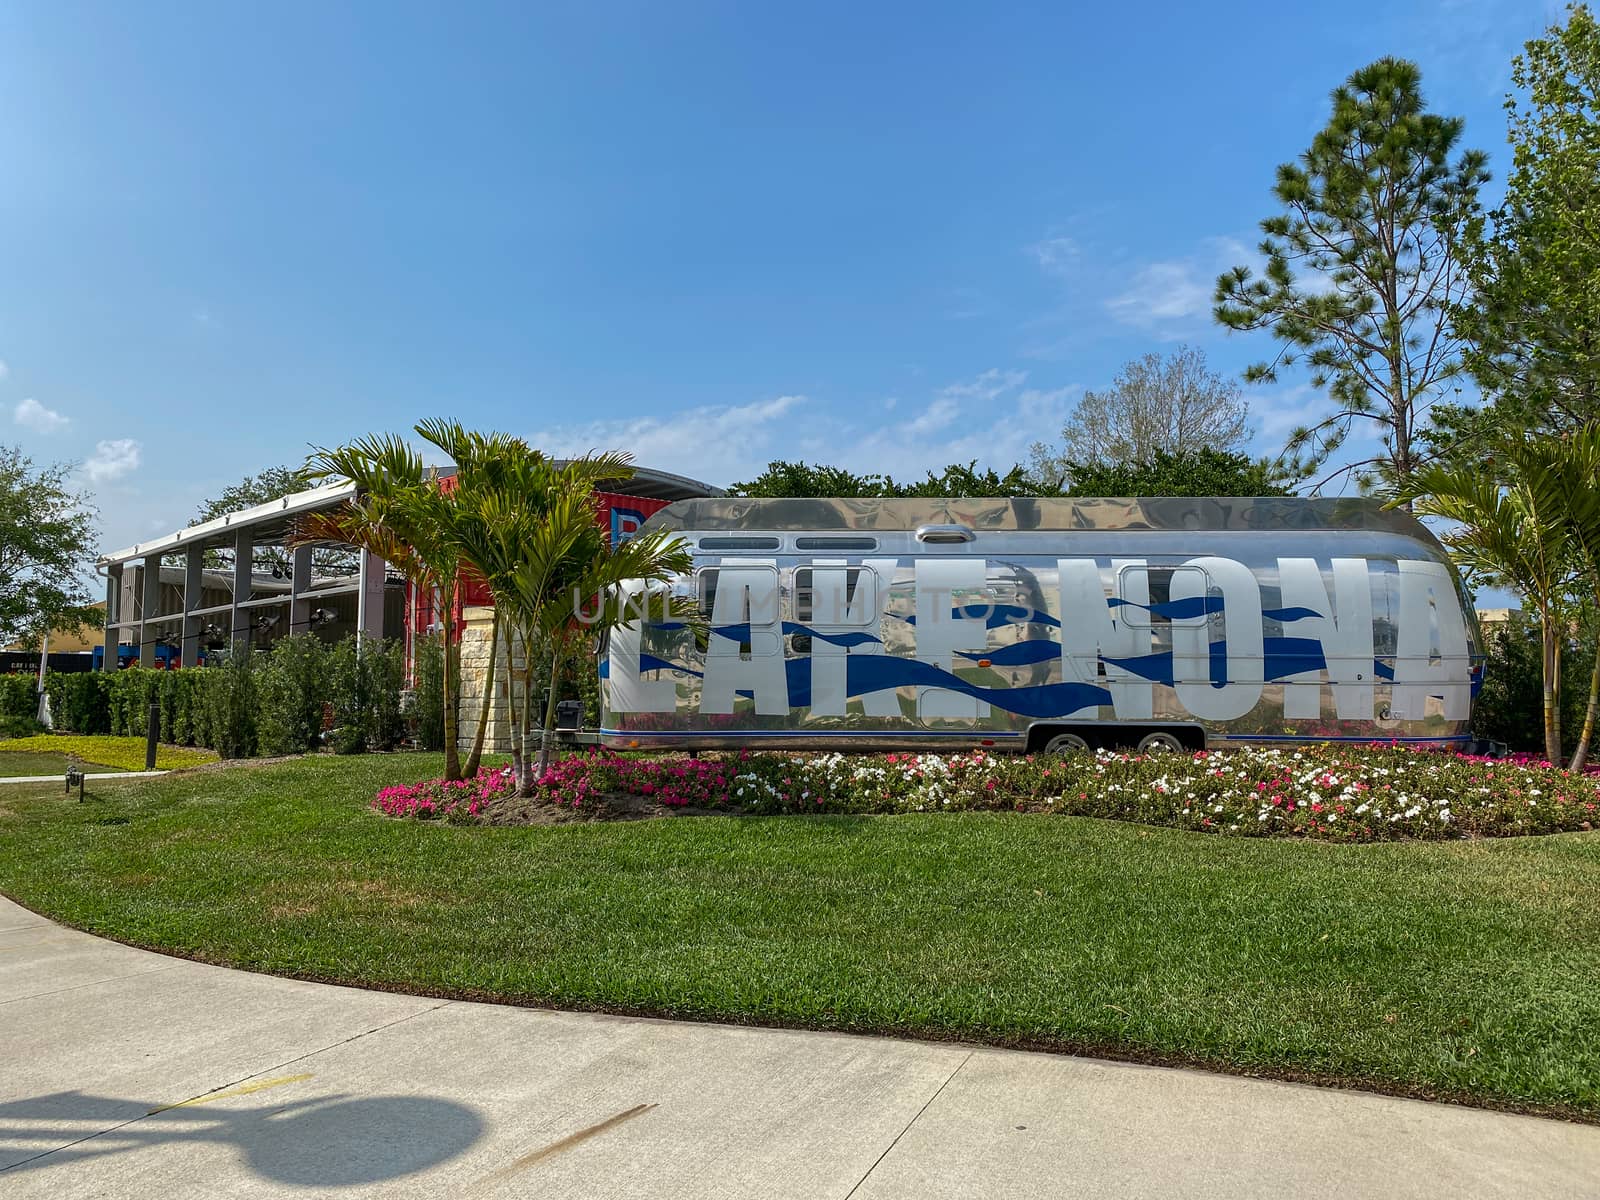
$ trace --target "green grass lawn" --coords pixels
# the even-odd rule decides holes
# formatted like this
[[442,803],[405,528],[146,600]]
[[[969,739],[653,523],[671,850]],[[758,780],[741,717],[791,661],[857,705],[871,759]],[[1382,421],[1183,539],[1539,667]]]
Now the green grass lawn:
[[[59,752],[0,751],[0,779],[48,775],[59,775],[64,777],[67,767],[67,755]],[[118,770],[118,768],[85,762],[84,769],[93,772]]]
[[84,806],[47,787],[0,790],[0,889],[26,905],[91,931],[232,965],[352,983],[578,1007],[969,1039],[1207,1064],[1230,1070],[1300,1076],[1600,1119],[1600,832],[1524,839],[1355,845],[1233,838],[1057,816],[986,814],[868,817],[689,818],[528,828],[458,827],[382,820],[365,807],[378,786],[437,774],[438,755],[301,760],[94,786]]
[[[83,761],[87,770],[96,771],[120,770],[133,771],[143,770],[147,762],[145,737],[43,733],[19,738],[0,739],[0,775],[20,776],[35,773],[64,773],[68,755],[74,755]],[[164,770],[182,769],[217,761],[218,755],[212,750],[164,745],[157,746],[156,768]],[[21,759],[10,759],[12,755],[31,756],[49,765],[46,771],[5,770],[7,765],[21,764]]]

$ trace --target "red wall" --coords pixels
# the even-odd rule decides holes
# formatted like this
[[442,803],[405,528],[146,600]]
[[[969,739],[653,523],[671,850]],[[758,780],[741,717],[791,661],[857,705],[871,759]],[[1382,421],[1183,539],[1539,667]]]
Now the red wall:
[[[670,502],[616,493],[595,491],[596,517],[602,528],[610,528],[613,546],[633,534],[646,519],[666,506]],[[408,584],[405,612],[408,667],[411,658],[410,643],[415,631],[428,629],[435,619],[432,595],[418,595],[414,587]],[[456,606],[456,638],[460,637],[460,620],[462,609],[469,606],[491,606],[493,601],[486,584],[464,572],[459,582]],[[449,491],[455,487],[455,476],[443,476],[438,482],[442,490]]]

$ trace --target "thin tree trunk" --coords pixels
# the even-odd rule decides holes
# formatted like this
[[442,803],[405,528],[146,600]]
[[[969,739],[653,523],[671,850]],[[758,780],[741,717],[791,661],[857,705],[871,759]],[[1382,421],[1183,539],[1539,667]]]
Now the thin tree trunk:
[[559,673],[562,660],[560,640],[555,638],[552,649],[552,659],[550,673],[550,683],[543,720],[540,748],[538,777],[542,779],[545,773],[549,769],[557,703],[559,695]]
[[512,763],[512,778],[514,787],[520,792],[523,775],[523,756],[517,696],[518,673],[515,668],[516,630],[508,626],[508,668],[506,674],[507,719],[510,736]]
[[1561,747],[1559,701],[1559,668],[1560,664],[1558,635],[1553,614],[1545,613],[1542,620],[1543,710],[1546,757],[1553,766],[1561,766]]
[[534,757],[531,741],[533,726],[533,715],[536,709],[535,696],[535,667],[532,650],[533,640],[529,637],[525,651],[526,666],[523,675],[523,701],[521,719],[520,739],[522,744],[522,761],[518,792],[520,796],[527,797],[532,795],[534,790]]
[[443,641],[443,715],[445,743],[445,780],[454,781],[463,779],[459,750],[459,646],[455,644],[454,599],[453,590],[441,589],[441,626]]
[[1595,662],[1592,670],[1585,718],[1580,738],[1571,761],[1569,769],[1575,773],[1582,773],[1586,766],[1600,708],[1600,644],[1595,649]]
[[463,769],[464,778],[475,778],[481,768],[481,760],[485,743],[495,682],[500,626],[500,616],[497,608],[492,621],[489,648],[489,656],[482,698],[480,702],[477,725],[473,743],[468,759]]

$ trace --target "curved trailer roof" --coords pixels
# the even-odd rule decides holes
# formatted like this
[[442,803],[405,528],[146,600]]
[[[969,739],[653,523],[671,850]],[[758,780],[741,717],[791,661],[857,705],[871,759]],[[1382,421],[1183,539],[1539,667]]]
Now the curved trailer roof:
[[767,499],[722,497],[681,500],[651,516],[646,526],[679,530],[908,530],[931,524],[962,524],[976,530],[1161,530],[1216,531],[1353,530],[1396,533],[1433,542],[1433,535],[1411,514],[1365,498],[1241,497],[1063,498],[869,498]]

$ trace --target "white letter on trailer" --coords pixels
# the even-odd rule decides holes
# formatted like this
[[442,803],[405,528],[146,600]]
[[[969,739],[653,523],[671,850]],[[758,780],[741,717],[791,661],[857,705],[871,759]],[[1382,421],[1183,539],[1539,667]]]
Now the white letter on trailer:
[[[609,710],[615,712],[673,712],[676,706],[676,682],[662,670],[654,680],[644,681],[640,667],[640,655],[642,640],[642,620],[637,619],[614,629],[609,636],[607,654],[607,693]],[[647,602],[644,581],[629,580],[619,586],[624,609],[648,618],[653,600],[657,613],[666,612],[667,588],[658,585],[649,591]]]
[[1211,681],[1210,617],[1206,614],[1171,620],[1175,690],[1178,699],[1193,716],[1208,720],[1231,720],[1249,713],[1259,700],[1263,689],[1263,636],[1260,587],[1252,571],[1238,561],[1219,557],[1196,557],[1186,563],[1200,570],[1175,570],[1172,575],[1170,600],[1204,599],[1212,582],[1221,594],[1225,650],[1224,682],[1220,687]]
[[[861,567],[870,573],[871,587],[859,587],[854,597],[848,596],[848,569],[845,560],[816,560],[812,565],[813,594],[811,627],[818,631],[837,634],[863,633],[881,639],[881,620],[899,560],[887,558],[862,560]],[[844,716],[848,711],[848,655],[884,654],[881,640],[847,647],[814,638],[811,649],[811,714],[819,716]],[[861,695],[864,715],[876,717],[898,717],[902,715],[896,690],[887,688]]]
[[1391,693],[1390,715],[1396,719],[1419,720],[1425,717],[1428,697],[1437,695],[1443,702],[1442,718],[1453,721],[1466,720],[1470,711],[1470,682],[1466,628],[1454,579],[1445,563],[1425,560],[1401,560],[1397,563],[1399,574],[1399,606],[1394,684]]
[[[952,671],[955,651],[982,652],[987,649],[988,636],[985,621],[956,615],[953,610],[963,604],[959,591],[983,593],[987,583],[987,562],[982,559],[919,559],[915,561],[916,605],[916,659],[948,672]],[[922,688],[918,695],[918,716],[924,718],[987,718],[991,707],[974,697],[942,688]],[[972,596],[965,604],[980,599]]]
[[[769,560],[723,560],[718,572],[702,689],[701,713],[732,714],[739,690],[752,692],[755,713],[762,715],[787,715],[790,710],[782,642],[778,576],[775,564]],[[749,624],[749,654],[742,653],[739,639],[715,633],[717,627]]]
[[[1102,677],[1099,670],[1102,657],[1130,659],[1150,654],[1151,636],[1149,627],[1133,626],[1114,617],[1096,560],[1092,558],[1058,559],[1063,681],[1105,686],[1111,694],[1115,717],[1126,720],[1149,719],[1153,711],[1153,683],[1109,662]],[[1131,594],[1115,596],[1139,605],[1148,605],[1148,576],[1144,570],[1145,560],[1114,559],[1110,565],[1119,594],[1125,583]],[[1089,705],[1065,716],[1099,717],[1099,706]]]
[[[1369,567],[1365,559],[1339,558],[1332,559],[1333,594],[1331,598],[1316,560],[1309,558],[1278,558],[1282,609],[1304,608],[1321,615],[1302,617],[1283,621],[1284,636],[1311,638],[1320,642],[1334,696],[1336,716],[1342,720],[1372,720],[1374,705],[1374,638]],[[1322,680],[1320,671],[1304,671],[1284,678],[1284,716],[1290,719],[1313,719],[1321,717]]]

